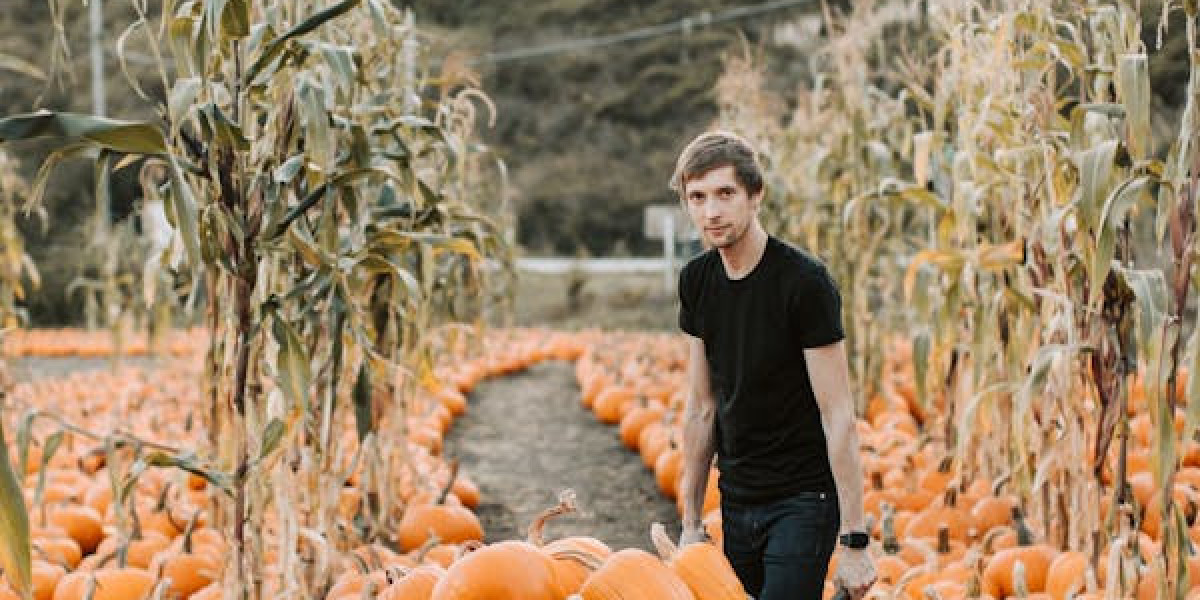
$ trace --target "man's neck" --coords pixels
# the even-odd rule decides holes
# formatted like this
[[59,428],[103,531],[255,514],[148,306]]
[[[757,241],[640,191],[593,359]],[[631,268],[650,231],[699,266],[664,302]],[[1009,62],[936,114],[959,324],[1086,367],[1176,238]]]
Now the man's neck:
[[718,250],[728,277],[735,280],[744,278],[754,269],[761,260],[767,244],[768,236],[759,223],[754,222],[743,237],[736,244]]

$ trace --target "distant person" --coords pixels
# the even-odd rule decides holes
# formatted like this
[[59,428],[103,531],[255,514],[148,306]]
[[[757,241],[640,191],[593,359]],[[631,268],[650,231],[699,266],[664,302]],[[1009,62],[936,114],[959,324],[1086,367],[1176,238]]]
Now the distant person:
[[855,599],[862,598],[877,579],[862,515],[863,478],[842,326],[840,294],[826,268],[817,258],[766,233],[757,216],[763,196],[763,178],[754,149],[744,140],[725,131],[700,134],[681,152],[671,182],[708,249],[685,265],[679,277],[680,328],[690,336],[687,404],[683,432],[683,545],[707,539],[700,513],[714,453],[718,464],[724,552],[746,590],[758,600],[820,599],[835,544],[842,545],[834,581]]

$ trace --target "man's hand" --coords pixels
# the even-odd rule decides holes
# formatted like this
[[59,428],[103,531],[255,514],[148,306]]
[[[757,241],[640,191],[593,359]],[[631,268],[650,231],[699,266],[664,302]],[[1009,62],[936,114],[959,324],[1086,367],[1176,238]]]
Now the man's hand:
[[711,538],[704,527],[703,523],[699,523],[690,526],[686,524],[683,527],[678,547],[682,548],[690,544],[698,542],[710,542]]
[[839,587],[846,590],[850,599],[857,600],[864,598],[867,592],[876,580],[877,576],[873,561],[866,549],[852,549],[843,547],[839,549],[840,554],[837,564],[837,570],[834,580],[835,587]]

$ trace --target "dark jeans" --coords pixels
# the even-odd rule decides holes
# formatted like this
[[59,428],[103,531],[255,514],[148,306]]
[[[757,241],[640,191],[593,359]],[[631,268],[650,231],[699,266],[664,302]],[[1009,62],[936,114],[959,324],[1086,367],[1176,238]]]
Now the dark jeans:
[[836,493],[805,492],[780,500],[760,505],[741,505],[722,501],[721,508],[724,552],[746,591],[757,600],[820,600],[830,560],[836,545],[840,522],[840,514]]

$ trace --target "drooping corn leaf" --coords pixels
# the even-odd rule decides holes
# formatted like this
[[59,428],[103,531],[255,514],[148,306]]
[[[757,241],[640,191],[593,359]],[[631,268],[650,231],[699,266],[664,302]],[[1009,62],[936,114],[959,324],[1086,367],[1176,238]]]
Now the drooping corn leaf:
[[0,419],[0,563],[9,582],[25,600],[32,600],[32,578],[31,539],[29,521],[24,496],[9,456],[7,442],[4,436],[2,419]]
[[35,113],[11,116],[0,120],[0,142],[46,137],[81,138],[107,149],[119,152],[145,154],[167,154],[167,146],[160,129],[148,123],[122,120],[73,113],[42,110]]

